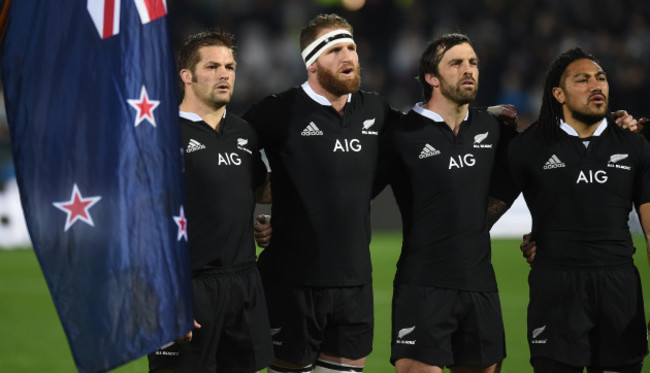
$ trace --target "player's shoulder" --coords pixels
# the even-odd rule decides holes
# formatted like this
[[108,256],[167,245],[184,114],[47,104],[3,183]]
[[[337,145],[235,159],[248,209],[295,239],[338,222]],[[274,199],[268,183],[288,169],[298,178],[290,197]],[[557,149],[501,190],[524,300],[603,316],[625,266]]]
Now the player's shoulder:
[[270,94],[253,104],[251,108],[243,115],[243,119],[249,120],[249,117],[254,114],[263,115],[268,115],[272,112],[278,112],[297,99],[300,92],[300,87],[293,87],[280,93],[274,93]]
[[353,93],[353,98],[360,102],[367,103],[373,103],[379,105],[383,107],[388,107],[388,103],[386,99],[379,93],[375,91],[358,90],[357,92]]

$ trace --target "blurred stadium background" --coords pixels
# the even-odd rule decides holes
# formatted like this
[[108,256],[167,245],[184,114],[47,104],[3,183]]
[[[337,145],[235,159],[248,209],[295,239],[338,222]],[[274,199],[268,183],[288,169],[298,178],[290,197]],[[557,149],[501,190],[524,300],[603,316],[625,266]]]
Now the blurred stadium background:
[[[394,107],[405,111],[421,99],[420,86],[416,80],[418,59],[427,42],[441,33],[461,32],[471,36],[480,60],[480,88],[476,105],[485,106],[499,103],[516,105],[522,123],[531,123],[537,115],[541,98],[541,85],[548,65],[553,57],[571,47],[580,46],[597,56],[609,76],[612,109],[626,109],[636,117],[650,116],[650,2],[639,0],[459,0],[452,1],[407,0],[167,0],[174,45],[178,45],[186,35],[209,28],[224,28],[238,37],[238,64],[234,100],[228,108],[239,115],[265,95],[302,83],[307,78],[298,47],[299,31],[312,16],[324,12],[335,12],[348,19],[354,27],[362,71],[362,89],[380,91]],[[43,353],[38,347],[31,353],[27,351],[32,344],[43,343],[57,345],[58,350],[45,355],[43,360],[56,359],[70,360],[66,365],[50,364],[74,369],[59,326],[55,325],[52,340],[48,339],[46,324],[58,322],[32,253],[4,252],[0,251],[0,336],[0,371],[30,372],[38,370],[27,362]],[[373,237],[373,246],[384,264],[375,263],[378,338],[389,325],[389,311],[379,310],[390,306],[389,294],[399,242],[400,219],[391,194],[387,190],[375,200],[372,207],[373,230],[380,232]],[[4,112],[4,100],[0,98],[0,248],[29,248],[29,240],[22,216],[11,156],[8,129]],[[501,287],[504,312],[510,307],[517,307],[513,322],[523,323],[527,294],[525,279],[526,266],[518,256],[516,240],[500,241],[495,247],[495,267],[515,276],[513,280],[523,286],[511,290],[509,276]],[[492,231],[494,237],[519,237],[530,228],[530,223],[524,204],[519,202]],[[523,345],[520,368],[504,366],[504,372],[529,371],[526,362],[527,347]],[[7,342],[25,331],[29,338],[19,345],[22,355]],[[370,364],[368,371],[391,371],[386,364],[387,356],[376,356],[383,368]],[[141,361],[123,371],[145,371],[145,364]],[[645,275],[647,268],[643,256],[637,255],[641,273]],[[513,256],[499,250],[515,251],[513,265],[501,258]],[[522,332],[521,326],[508,331],[509,337]],[[30,304],[39,311],[34,314],[24,312]],[[28,303],[17,307],[8,305],[13,300]],[[383,348],[374,355],[386,354],[388,350]],[[388,340],[382,339],[375,344],[387,345]],[[24,331],[23,325],[39,325]],[[49,371],[69,371],[65,368],[49,369]],[[39,298],[33,305],[28,297]],[[525,339],[519,334],[517,341],[524,343]],[[632,221],[632,226],[638,230],[638,222]],[[267,207],[260,207],[259,212],[267,212]]]

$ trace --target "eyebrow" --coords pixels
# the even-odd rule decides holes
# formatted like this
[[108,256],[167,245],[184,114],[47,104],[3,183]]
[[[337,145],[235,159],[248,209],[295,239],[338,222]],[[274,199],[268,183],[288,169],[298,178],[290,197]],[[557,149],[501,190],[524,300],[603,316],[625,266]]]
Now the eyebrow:
[[571,77],[576,78],[587,76],[599,76],[608,75],[602,70],[597,71],[599,72],[594,73],[586,72],[582,72],[575,74]]

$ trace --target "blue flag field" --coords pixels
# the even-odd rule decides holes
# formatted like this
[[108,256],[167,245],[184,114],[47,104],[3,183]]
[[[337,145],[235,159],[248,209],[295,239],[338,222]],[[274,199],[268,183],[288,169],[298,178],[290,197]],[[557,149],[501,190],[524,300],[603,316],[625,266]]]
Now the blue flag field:
[[184,334],[192,328],[191,284],[187,245],[187,226],[183,210],[182,157],[178,125],[178,103],[172,50],[169,43],[166,0],[64,0],[50,1],[22,0],[12,2],[2,56],[2,73],[13,155],[22,203],[33,246],[49,288],[78,369],[82,372],[107,371],[150,352]]

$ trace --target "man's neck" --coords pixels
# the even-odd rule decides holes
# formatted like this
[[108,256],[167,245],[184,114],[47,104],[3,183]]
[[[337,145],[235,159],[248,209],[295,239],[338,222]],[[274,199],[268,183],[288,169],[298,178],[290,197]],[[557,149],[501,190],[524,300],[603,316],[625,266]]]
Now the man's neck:
[[423,107],[438,114],[443,118],[445,122],[455,134],[457,134],[461,124],[467,116],[469,105],[468,103],[460,105],[441,96],[433,95],[428,102],[425,103]]
[[564,113],[564,122],[575,130],[578,134],[579,138],[587,138],[592,136],[602,122],[602,118],[593,123],[587,123],[576,118],[572,116],[568,113]]
[[194,113],[200,116],[202,120],[215,130],[218,130],[225,111],[226,107],[225,105],[217,109],[211,108],[201,104],[191,102],[187,100],[183,100],[179,107],[179,110],[182,111]]
[[349,97],[348,93],[341,95],[336,95],[328,91],[320,85],[316,79],[311,77],[308,79],[308,83],[311,88],[315,93],[324,97],[328,100],[334,109],[341,115],[343,115],[343,111]]

